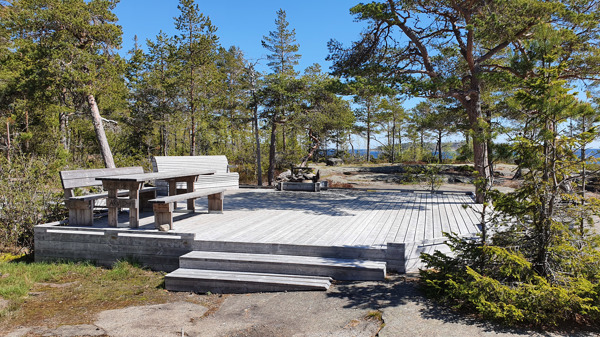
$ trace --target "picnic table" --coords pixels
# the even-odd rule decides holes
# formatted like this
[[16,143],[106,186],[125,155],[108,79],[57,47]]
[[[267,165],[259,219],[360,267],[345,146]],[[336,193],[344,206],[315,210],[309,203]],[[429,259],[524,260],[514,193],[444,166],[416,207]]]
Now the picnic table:
[[[155,180],[163,180],[168,182],[169,186],[169,195],[175,195],[177,191],[177,183],[182,182],[186,183],[188,193],[194,191],[194,183],[199,175],[206,175],[215,174],[214,170],[185,169],[176,171],[143,173],[137,174],[128,174],[98,177],[95,179],[102,181],[103,188],[108,192],[107,204],[108,212],[108,225],[112,227],[118,227],[118,210],[121,208],[129,208],[129,228],[139,228],[139,192],[142,187],[144,182]],[[129,196],[125,198],[118,198],[118,190],[129,190]],[[194,200],[187,200],[187,206],[188,210],[194,210]]]

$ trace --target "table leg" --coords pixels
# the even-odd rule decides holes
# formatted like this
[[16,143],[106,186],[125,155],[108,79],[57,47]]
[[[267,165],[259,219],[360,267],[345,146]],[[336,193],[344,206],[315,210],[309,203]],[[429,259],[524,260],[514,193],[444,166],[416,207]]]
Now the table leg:
[[169,190],[168,195],[176,195],[177,193],[177,181],[174,179],[169,179],[168,182],[169,186]]
[[[187,192],[193,192],[195,188],[194,186],[195,178],[195,177],[186,180],[187,188]],[[188,199],[187,202],[187,210],[194,211],[195,211],[195,199]]]
[[118,202],[113,202],[117,200],[117,191],[119,191],[115,188],[109,188],[108,191],[107,205],[108,211],[108,226],[111,227],[118,227]]
[[129,205],[129,222],[130,220],[129,227],[132,228],[139,228],[139,190],[141,189],[142,183],[138,183],[137,186],[130,186],[129,191],[129,200],[130,198]]

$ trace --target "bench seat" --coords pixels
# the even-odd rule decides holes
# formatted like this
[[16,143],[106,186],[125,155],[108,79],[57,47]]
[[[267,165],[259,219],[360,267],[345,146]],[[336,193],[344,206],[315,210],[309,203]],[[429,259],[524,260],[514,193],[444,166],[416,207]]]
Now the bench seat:
[[[211,175],[200,175],[194,184],[194,190],[217,188],[223,188],[226,190],[239,189],[239,174],[236,172],[230,172],[231,165],[228,165],[227,157],[223,155],[210,155],[206,156],[156,156],[152,157],[153,172],[163,172],[180,170],[185,169],[206,169],[216,171]],[[156,185],[159,189],[158,194],[163,195],[168,195],[168,182],[156,181]],[[185,183],[177,183],[177,189],[186,189]]]
[[[112,168],[96,169],[70,170],[60,172],[61,181],[64,191],[65,206],[69,209],[69,225],[88,226],[93,225],[93,209],[98,206],[97,201],[108,199],[108,192],[90,194],[79,196],[75,196],[75,189],[80,188],[101,187],[103,183],[95,178],[97,178],[115,175],[139,174],[145,172],[141,166],[135,167]],[[140,207],[149,209],[150,207],[148,200],[156,197],[157,187],[145,187],[140,190],[139,197]],[[125,197],[129,196],[129,191],[119,191],[118,196]]]
[[[70,197],[69,200],[76,200],[87,201],[100,199],[104,199],[108,197],[108,192],[103,192],[101,193],[84,195],[80,196]],[[140,189],[140,194],[143,193],[156,191],[159,189],[156,187],[142,187],[144,188]],[[119,191],[117,195],[119,197],[125,197],[129,195],[129,191]]]
[[[203,189],[191,192],[156,198],[147,201],[152,204],[155,218],[155,227],[161,231],[165,231],[173,229],[173,212],[175,208],[175,204],[180,201],[192,200],[191,206],[193,207],[193,200],[200,197],[208,196],[208,209],[209,213],[223,213],[223,203],[225,188],[215,188],[211,189]],[[189,211],[194,211],[194,208]]]

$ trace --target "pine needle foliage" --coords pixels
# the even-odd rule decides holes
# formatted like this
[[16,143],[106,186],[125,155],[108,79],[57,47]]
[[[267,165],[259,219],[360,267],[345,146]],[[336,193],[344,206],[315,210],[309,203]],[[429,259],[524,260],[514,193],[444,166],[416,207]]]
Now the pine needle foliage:
[[[512,143],[512,150],[522,171],[526,172],[521,187],[510,193],[489,192],[486,197],[494,212],[484,218],[483,227],[489,230],[488,235],[479,240],[463,241],[450,233],[448,244],[454,253],[451,257],[438,253],[422,256],[428,268],[421,272],[424,289],[430,294],[456,307],[476,312],[484,318],[498,321],[510,325],[526,325],[540,327],[556,327],[564,323],[600,324],[600,240],[590,227],[600,211],[598,200],[585,195],[585,181],[599,172],[592,170],[585,154],[586,145],[598,136],[597,106],[582,100],[573,90],[568,78],[575,59],[564,49],[555,47],[569,34],[550,25],[542,25],[533,30],[537,38],[523,44],[523,55],[512,55],[511,63],[522,71],[510,79],[517,87],[506,100],[522,124]],[[587,120],[585,128],[565,128],[571,120],[579,121]]]

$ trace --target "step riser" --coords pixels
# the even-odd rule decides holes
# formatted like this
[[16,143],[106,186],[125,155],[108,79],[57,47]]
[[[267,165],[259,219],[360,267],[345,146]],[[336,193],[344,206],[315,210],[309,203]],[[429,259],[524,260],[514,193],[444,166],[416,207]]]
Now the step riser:
[[331,279],[322,277],[293,275],[225,271],[190,269],[181,268],[165,276],[165,286],[168,291],[191,291],[203,293],[209,292],[216,293],[237,293],[260,292],[299,291],[326,291],[331,284]]
[[296,291],[326,291],[329,287],[321,286],[306,286],[282,284],[257,284],[249,282],[235,282],[219,280],[180,279],[174,278],[165,278],[165,286],[168,291],[179,291],[205,293],[209,292],[219,294],[242,293],[271,292]]
[[351,281],[384,280],[386,275],[385,268],[370,269],[366,268],[315,265],[309,265],[286,263],[260,262],[254,261],[211,260],[188,258],[180,257],[180,268],[193,269],[202,269],[232,271],[284,274],[319,276],[331,277],[336,280]]
[[325,257],[347,259],[359,259],[377,261],[387,261],[386,249],[373,248],[369,249],[353,247],[311,246],[301,245],[270,243],[232,242],[222,241],[207,241],[195,240],[192,246],[192,250],[201,251],[227,252],[238,253],[267,254],[280,255],[291,255],[304,256]]

